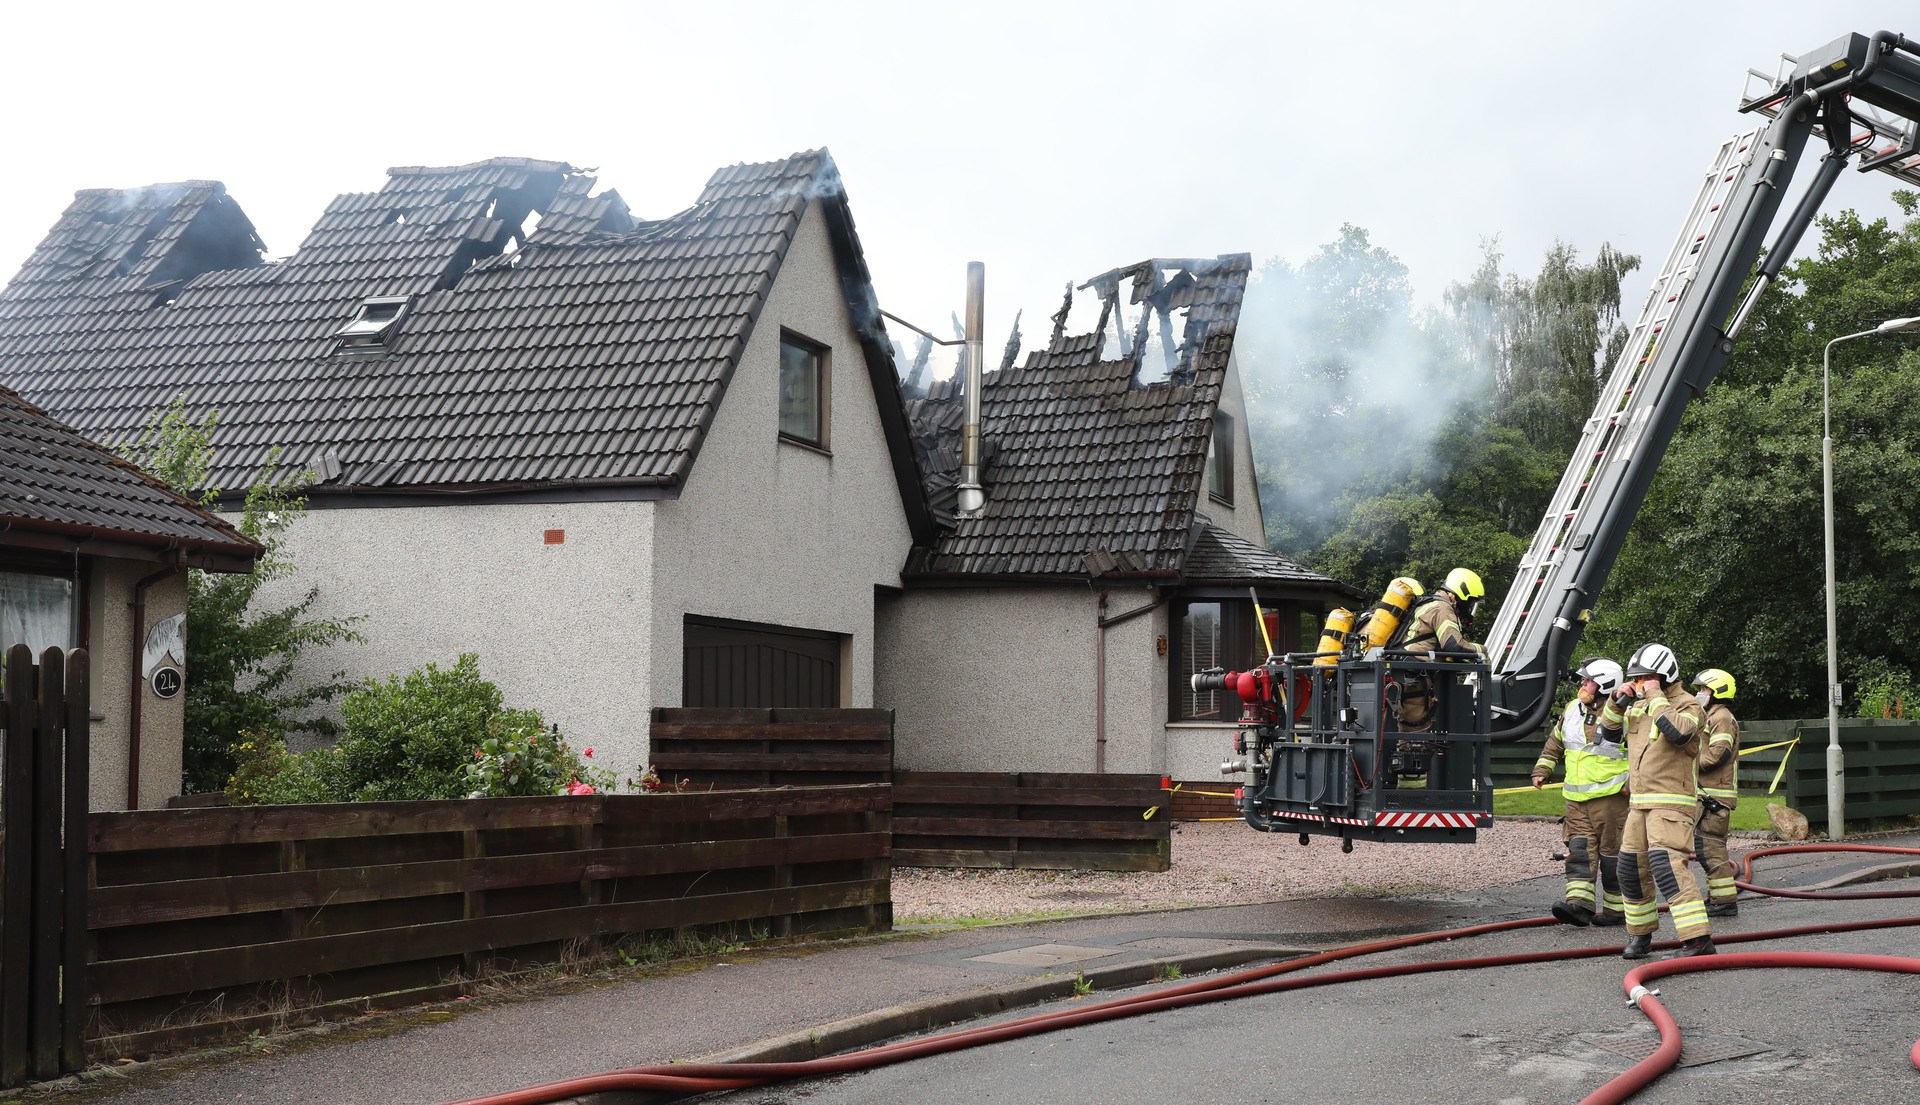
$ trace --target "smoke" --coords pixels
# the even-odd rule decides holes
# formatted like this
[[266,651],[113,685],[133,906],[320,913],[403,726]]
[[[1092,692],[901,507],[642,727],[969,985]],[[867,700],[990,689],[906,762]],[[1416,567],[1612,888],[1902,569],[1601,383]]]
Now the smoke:
[[1371,243],[1365,230],[1347,225],[1336,239],[1297,267],[1277,258],[1264,265],[1250,282],[1235,341],[1236,358],[1245,381],[1251,427],[1262,472],[1263,505],[1275,547],[1296,555],[1307,553],[1342,525],[1359,499],[1392,490],[1430,487],[1448,473],[1435,445],[1460,412],[1490,399],[1489,377],[1475,366],[1471,320],[1435,312],[1415,315],[1407,270],[1395,257]]

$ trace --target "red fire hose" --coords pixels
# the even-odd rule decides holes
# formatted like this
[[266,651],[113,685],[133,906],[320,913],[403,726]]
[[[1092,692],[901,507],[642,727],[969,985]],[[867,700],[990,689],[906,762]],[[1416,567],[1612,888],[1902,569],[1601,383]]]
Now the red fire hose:
[[[595,1074],[468,1100],[456,1105],[542,1105],[585,1094],[625,1090],[651,1090],[692,1094],[742,1088],[798,1078],[857,1072],[908,1060],[1085,1024],[1225,1000],[1370,979],[1617,955],[1612,945],[1366,968],[1295,978],[1275,978],[1329,962],[1449,940],[1558,923],[1545,917],[1470,926],[1356,945],[1128,997],[806,1061],[769,1063],[692,1063],[654,1064]],[[1630,994],[1641,978],[1655,978],[1688,970],[1764,966],[1837,966],[1920,973],[1920,959],[1812,953],[1766,953],[1664,961],[1645,965],[1627,974]],[[1669,1069],[1679,1059],[1680,1037],[1672,1017],[1645,993],[1637,1002],[1661,1029],[1661,1049],[1584,1100],[1582,1105],[1622,1101]],[[1920,916],[1808,926],[1725,935],[1717,942],[1731,944],[1827,933],[1920,925]],[[1763,855],[1815,851],[1866,851],[1920,856],[1920,849],[1848,845],[1758,849],[1748,857],[1743,873],[1751,879],[1753,859]],[[1920,897],[1917,890],[1854,893],[1782,892],[1743,881],[1736,885],[1758,893],[1803,898]],[[1920,1042],[1915,1043],[1915,1062],[1920,1066]],[[1842,960],[1872,960],[1871,966]]]

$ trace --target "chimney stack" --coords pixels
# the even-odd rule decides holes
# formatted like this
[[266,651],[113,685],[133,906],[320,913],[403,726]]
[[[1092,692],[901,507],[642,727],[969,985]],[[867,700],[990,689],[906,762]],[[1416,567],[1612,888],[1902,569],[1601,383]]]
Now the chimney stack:
[[965,413],[962,434],[957,507],[962,517],[976,516],[983,510],[985,497],[980,481],[980,442],[982,399],[984,383],[983,341],[984,327],[984,263],[970,261],[968,268],[965,322],[966,372],[964,386]]

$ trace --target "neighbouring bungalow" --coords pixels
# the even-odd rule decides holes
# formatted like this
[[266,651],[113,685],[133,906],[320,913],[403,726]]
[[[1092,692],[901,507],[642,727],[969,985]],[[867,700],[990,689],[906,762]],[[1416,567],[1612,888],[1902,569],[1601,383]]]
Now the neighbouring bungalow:
[[91,689],[90,806],[94,811],[159,807],[181,792],[184,684],[191,675],[183,634],[188,569],[249,573],[263,549],[229,524],[0,386],[0,649],[25,642],[39,658],[47,648],[88,650]]

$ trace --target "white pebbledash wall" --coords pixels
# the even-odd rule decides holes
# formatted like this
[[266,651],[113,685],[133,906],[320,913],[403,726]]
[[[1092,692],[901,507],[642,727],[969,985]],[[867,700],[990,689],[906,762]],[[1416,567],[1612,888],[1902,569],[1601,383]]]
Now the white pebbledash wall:
[[[307,677],[343,669],[355,679],[406,673],[430,662],[449,668],[464,651],[478,654],[483,675],[498,684],[508,705],[537,709],[575,743],[644,753],[644,734],[652,620],[648,594],[652,572],[654,503],[625,502],[345,508],[310,511],[289,533],[287,551],[299,571],[263,590],[257,603],[266,609],[296,601],[308,586],[319,588],[311,618],[364,617],[354,627],[365,640],[311,650],[303,659]],[[546,530],[562,530],[562,543],[546,544]]]
[[[912,770],[1093,772],[1096,761],[1096,666],[1099,644],[1097,592],[1085,586],[915,589],[883,601],[879,615],[880,659],[876,671],[876,705],[896,709],[896,765]],[[1157,638],[1167,630],[1164,603],[1151,612],[1107,630],[1106,771],[1159,772],[1164,759],[1165,659],[1157,654]],[[1146,589],[1115,588],[1109,595],[1108,616],[1124,613],[1150,600]]]
[[186,574],[178,571],[150,585],[146,596],[145,625],[133,625],[132,597],[137,582],[160,567],[152,562],[98,559],[90,580],[90,624],[88,628],[91,724],[89,778],[89,808],[94,811],[127,809],[132,694],[138,693],[142,712],[138,807],[156,809],[181,792],[183,745],[184,696],[162,699],[143,676],[137,693],[133,686],[133,666],[142,649],[149,628],[185,610]]
[[[430,661],[446,666],[471,651],[511,705],[537,709],[578,747],[594,746],[596,762],[626,777],[647,761],[649,709],[681,704],[682,619],[687,613],[843,633],[843,706],[872,705],[874,587],[897,586],[911,541],[866,366],[849,318],[819,204],[804,218],[678,500],[583,503],[315,509],[291,530],[287,549],[299,573],[262,590],[261,604],[287,604],[317,585],[313,617],[366,616],[356,627],[366,640],[314,651],[305,661],[308,676],[343,668],[354,678],[403,674]],[[778,441],[778,349],[782,326],[830,347],[829,454]],[[563,544],[544,543],[549,529],[564,530]]]
[[[676,707],[682,700],[682,640],[685,614],[716,617],[842,634],[841,706],[856,708],[874,706],[875,586],[897,587],[912,541],[869,373],[845,303],[823,214],[817,201],[810,205],[679,499],[658,504],[650,681],[653,702]],[[824,451],[779,439],[779,349],[782,327],[828,348],[829,423]]]

